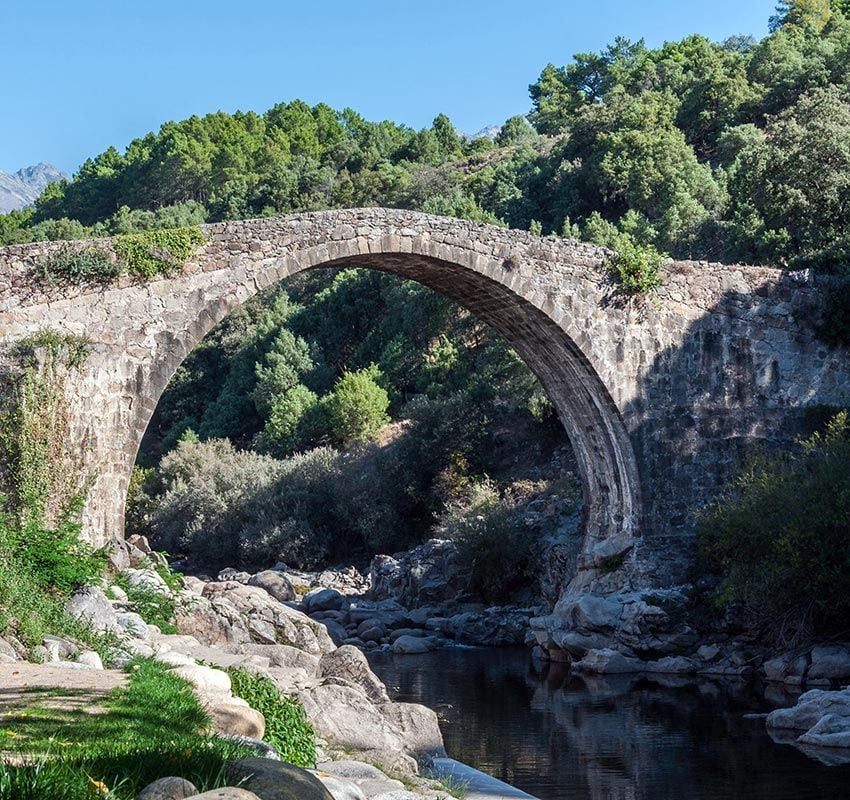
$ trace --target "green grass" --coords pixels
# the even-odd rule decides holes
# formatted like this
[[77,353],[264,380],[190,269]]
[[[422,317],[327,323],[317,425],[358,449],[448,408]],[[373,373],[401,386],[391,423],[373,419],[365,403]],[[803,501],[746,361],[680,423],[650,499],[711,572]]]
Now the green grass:
[[190,781],[203,791],[223,785],[225,760],[254,754],[249,748],[208,734],[210,720],[187,682],[169,672],[166,666],[141,658],[130,665],[128,684],[109,693],[103,714],[89,714],[81,710],[59,710],[34,704],[23,712],[6,718],[0,734],[3,749],[27,759],[24,766],[0,766],[0,800],[86,800],[107,795],[115,800],[132,800],[143,787],[162,776],[177,775]]
[[[108,665],[117,651],[118,640],[114,635],[95,632],[88,626],[70,617],[64,610],[70,590],[57,588],[56,573],[45,566],[45,560],[39,556],[52,550],[57,557],[64,555],[69,563],[75,560],[74,553],[60,547],[63,540],[47,535],[36,535],[27,541],[24,533],[34,529],[32,525],[18,528],[7,514],[0,514],[0,634],[14,634],[28,649],[41,643],[45,635],[52,634],[72,637],[99,653],[104,663]],[[19,543],[26,539],[31,552],[22,552]],[[80,575],[97,565],[93,561]],[[65,566],[59,567],[63,572],[67,571]]]
[[314,767],[316,763],[315,732],[307,720],[302,704],[295,699],[281,694],[275,683],[267,677],[254,675],[243,668],[232,668],[227,671],[231,679],[233,694],[245,700],[250,706],[264,715],[266,723],[266,730],[264,740],[274,747],[284,761],[303,767]]

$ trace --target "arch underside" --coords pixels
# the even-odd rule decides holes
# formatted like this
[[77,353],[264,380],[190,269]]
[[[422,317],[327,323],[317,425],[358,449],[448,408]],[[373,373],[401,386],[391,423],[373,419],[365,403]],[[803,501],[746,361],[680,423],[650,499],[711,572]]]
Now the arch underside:
[[[584,497],[585,552],[596,543],[614,535],[630,537],[638,534],[641,516],[638,472],[631,442],[619,413],[606,387],[577,345],[551,317],[508,286],[466,266],[423,255],[407,253],[380,253],[335,259],[287,270],[289,277],[307,269],[341,267],[372,268],[422,283],[462,306],[491,327],[513,347],[539,379],[568,434],[578,463]],[[163,356],[152,370],[145,400],[137,409],[135,450],[173,373],[197,343],[247,297],[237,300],[231,295],[203,309],[186,335],[163,342]],[[257,281],[255,286],[274,285],[279,280]]]

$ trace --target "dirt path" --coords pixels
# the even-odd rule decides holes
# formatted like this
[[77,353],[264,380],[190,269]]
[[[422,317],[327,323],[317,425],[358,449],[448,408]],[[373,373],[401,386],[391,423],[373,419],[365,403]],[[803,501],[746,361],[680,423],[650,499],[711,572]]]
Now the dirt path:
[[0,664],[0,741],[7,746],[0,745],[0,762],[19,763],[22,756],[6,748],[15,740],[6,738],[14,735],[14,728],[27,713],[28,709],[38,708],[40,715],[48,720],[54,715],[56,727],[73,714],[96,714],[105,712],[104,702],[107,696],[112,690],[126,683],[127,675],[117,670],[74,669],[22,662],[15,664]]

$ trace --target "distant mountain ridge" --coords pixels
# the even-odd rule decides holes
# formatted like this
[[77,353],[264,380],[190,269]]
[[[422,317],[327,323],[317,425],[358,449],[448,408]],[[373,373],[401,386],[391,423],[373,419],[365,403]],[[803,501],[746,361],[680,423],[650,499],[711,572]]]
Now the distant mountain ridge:
[[22,209],[32,204],[48,184],[61,180],[68,177],[54,166],[46,163],[40,163],[36,165],[25,167],[12,174],[5,173],[0,170],[0,213],[7,213],[13,210]]

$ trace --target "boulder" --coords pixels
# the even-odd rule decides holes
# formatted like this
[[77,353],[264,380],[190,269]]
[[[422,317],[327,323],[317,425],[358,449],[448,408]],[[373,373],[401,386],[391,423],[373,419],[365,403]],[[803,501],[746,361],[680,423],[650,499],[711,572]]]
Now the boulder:
[[811,652],[811,662],[806,677],[806,682],[822,682],[826,683],[850,679],[850,647],[842,644],[833,644],[814,647]]
[[135,548],[145,555],[149,555],[152,553],[152,549],[147,538],[142,535],[135,534],[130,536],[125,540],[127,544]]
[[364,654],[356,648],[349,645],[344,645],[336,650],[322,656],[319,667],[321,677],[336,677],[343,678],[361,687],[372,702],[377,703],[386,703],[390,701],[385,686],[370,668]]
[[279,572],[272,570],[265,570],[254,575],[247,580],[248,585],[260,587],[266,591],[274,598],[279,601],[291,601],[296,599],[296,594],[294,588],[286,576]]
[[850,718],[850,689],[839,691],[811,690],[800,696],[796,705],[790,708],[776,709],[767,716],[767,727],[775,729],[788,729],[806,731],[812,728],[824,717],[828,715],[835,715],[846,718]]
[[697,667],[691,659],[681,656],[668,656],[658,660],[643,662],[642,669],[647,672],[662,674],[691,674],[696,672]]
[[762,670],[767,681],[798,685],[803,684],[808,666],[808,660],[805,654],[798,655],[787,653],[766,661],[762,665]]
[[797,739],[800,744],[820,747],[841,748],[850,748],[850,716],[838,714],[826,714],[810,729]]
[[591,650],[586,653],[583,659],[573,665],[575,669],[586,672],[602,674],[624,674],[640,672],[642,668],[641,662],[636,659],[627,657],[615,650],[607,648],[596,650]]
[[286,763],[262,758],[246,758],[227,763],[226,770],[228,780],[266,800],[335,800],[318,778],[307,771]]
[[418,763],[428,762],[434,758],[445,757],[446,754],[436,712],[420,704],[394,702],[379,706],[383,716],[399,731],[403,741],[405,753],[413,757]]
[[402,655],[413,655],[424,654],[435,649],[435,645],[432,639],[410,636],[408,635],[399,637],[393,642],[392,649],[394,653]]
[[194,576],[183,576],[181,580],[184,590],[185,590],[193,594],[201,595],[205,582]]
[[244,584],[248,583],[252,576],[247,572],[228,567],[223,569],[218,573],[217,578],[218,581],[233,581]]
[[253,739],[262,739],[265,733],[266,725],[264,715],[260,712],[252,708],[246,703],[238,703],[239,698],[230,698],[225,702],[212,703],[206,706],[216,732],[232,736],[247,737]]
[[242,788],[234,787],[223,787],[221,788],[208,791],[201,794],[193,795],[185,800],[266,800],[266,797],[260,798],[255,794]]
[[342,778],[358,786],[366,797],[370,799],[387,792],[403,790],[405,785],[400,781],[390,778],[378,768],[368,763],[351,760],[341,760],[318,764],[317,770],[321,773],[325,773],[338,778]]
[[136,796],[136,800],[182,800],[197,795],[197,789],[193,784],[181,777],[163,777],[144,787]]
[[110,602],[101,590],[92,586],[84,586],[76,591],[69,599],[66,605],[66,611],[72,617],[88,625],[97,632],[110,632],[117,633],[120,629],[115,612]]
[[148,639],[148,627],[144,620],[138,613],[132,612],[120,612],[116,614],[117,622],[121,629],[133,638]]
[[258,642],[287,644],[318,656],[336,648],[324,626],[286,604],[276,600],[263,588],[231,582],[209,582],[204,585],[202,598],[203,614],[208,621],[200,629],[195,623],[198,612],[192,605],[179,616],[178,629],[191,630],[206,644]]
[[379,757],[389,764],[405,751],[405,743],[401,730],[383,715],[382,708],[393,704],[374,705],[359,686],[341,685],[329,682],[342,680],[331,678],[321,684],[303,689],[297,695],[304,706],[307,717],[319,736],[338,748],[364,755],[371,755],[368,760]]
[[154,569],[150,568],[134,569],[136,568],[129,568],[123,571],[122,575],[128,584],[132,587],[142,589],[146,591],[165,596],[169,596],[173,594],[164,580]]
[[325,628],[333,643],[338,646],[342,645],[348,633],[343,625],[332,619],[325,619],[320,622]]
[[102,670],[105,668],[99,654],[93,651],[82,651],[77,657],[77,662],[93,669]]
[[307,613],[312,613],[332,610],[339,611],[346,602],[345,596],[335,589],[329,588],[320,588],[309,593],[302,598],[302,606]]
[[461,567],[456,544],[451,540],[433,539],[413,549],[395,556],[379,555],[374,557],[370,566],[370,594],[376,599],[392,599],[408,607],[420,606],[430,603],[441,603],[455,600],[466,590],[468,577]]
[[386,637],[386,629],[382,626],[376,625],[372,625],[364,628],[361,626],[358,630],[358,636],[364,643],[378,643]]
[[42,643],[51,653],[56,652],[60,658],[67,659],[75,657],[80,651],[80,643],[70,638],[48,634],[43,637]]
[[367,800],[361,788],[357,784],[338,777],[317,772],[316,776],[321,782],[335,800]]
[[204,694],[229,694],[231,690],[231,681],[226,672],[201,665],[178,666],[172,670],[172,674],[182,678],[190,683],[200,692]]
[[307,674],[318,675],[320,659],[316,656],[289,645],[278,644],[272,645],[266,645],[254,643],[244,643],[225,646],[222,650],[226,653],[238,654],[248,656],[260,656],[268,659],[270,667],[294,668],[299,667],[304,669]]

